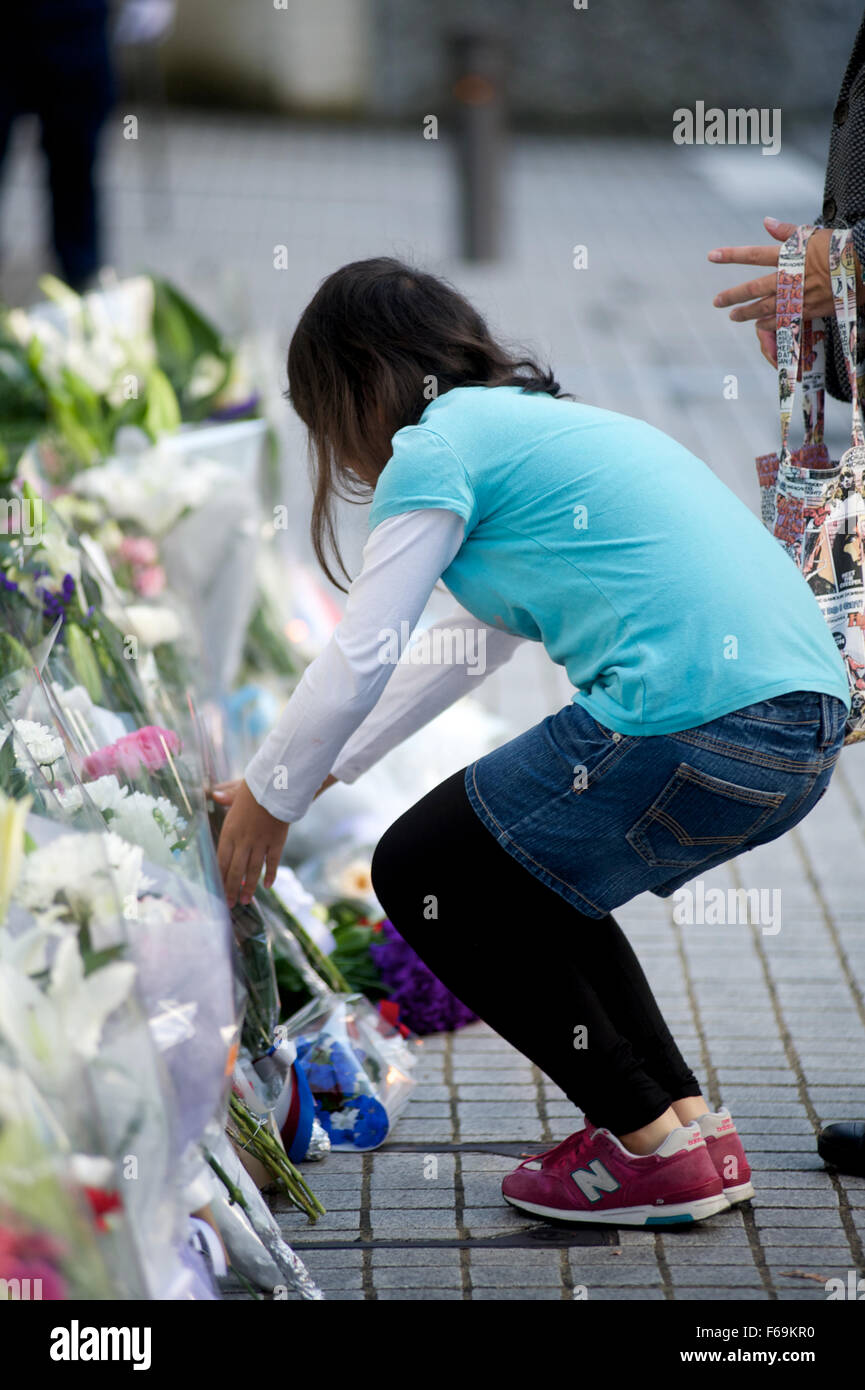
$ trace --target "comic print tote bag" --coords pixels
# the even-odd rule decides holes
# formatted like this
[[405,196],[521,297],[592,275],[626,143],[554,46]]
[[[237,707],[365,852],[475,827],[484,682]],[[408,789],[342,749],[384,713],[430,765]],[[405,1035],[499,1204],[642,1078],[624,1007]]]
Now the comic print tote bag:
[[[837,462],[831,461],[824,440],[824,374],[826,329],[824,319],[802,320],[805,252],[813,227],[803,226],[781,247],[777,283],[777,350],[781,431],[781,452],[757,458],[762,519],[804,574],[830,628],[846,666],[852,699],[845,743],[865,740],[865,482],[865,442],[856,369],[856,268],[850,231],[844,229],[832,232],[829,259],[836,318],[844,353],[852,401],[852,445]],[[791,451],[789,440],[794,401],[800,370],[805,434],[802,447]]]

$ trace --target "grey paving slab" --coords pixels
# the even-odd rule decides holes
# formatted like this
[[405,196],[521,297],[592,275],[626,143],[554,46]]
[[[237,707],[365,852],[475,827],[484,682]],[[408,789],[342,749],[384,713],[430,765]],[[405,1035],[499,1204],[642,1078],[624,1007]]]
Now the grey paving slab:
[[756,1207],[754,1213],[754,1218],[758,1228],[768,1229],[787,1228],[800,1229],[809,1228],[844,1231],[838,1210],[824,1207],[796,1207],[792,1209],[769,1209]]
[[364,1284],[362,1272],[332,1267],[318,1268],[313,1260],[306,1259],[305,1263],[327,1299],[348,1291],[362,1291]]
[[673,1297],[676,1302],[726,1302],[749,1301],[767,1301],[770,1296],[767,1290],[739,1285],[725,1288],[697,1286],[677,1286],[673,1292]]
[[561,1297],[562,1279],[561,1270],[558,1264],[546,1268],[528,1265],[517,1257],[520,1252],[514,1252],[514,1256],[510,1265],[488,1266],[478,1265],[473,1257],[470,1264],[470,1275],[473,1289],[555,1289]]
[[420,1245],[416,1248],[399,1248],[385,1247],[373,1249],[369,1256],[373,1269],[393,1267],[421,1267],[428,1264],[448,1268],[459,1268],[461,1256],[459,1249],[453,1248],[444,1249]]
[[763,1178],[757,1196],[752,1202],[752,1209],[756,1214],[758,1210],[777,1209],[785,1213],[788,1223],[794,1211],[803,1208],[810,1210],[819,1209],[837,1211],[838,1205],[837,1196],[831,1186],[822,1191],[815,1188],[803,1191],[769,1187]]
[[591,1301],[645,1301],[662,1302],[666,1300],[666,1294],[661,1286],[656,1286],[649,1288],[642,1289],[624,1288],[601,1288],[593,1289],[591,1293]]
[[454,1289],[412,1289],[404,1288],[383,1288],[377,1291],[377,1301],[463,1301],[463,1293]]
[[410,1209],[430,1209],[445,1208],[452,1213],[454,1206],[454,1190],[438,1189],[428,1183],[423,1190],[405,1188],[377,1189],[373,1192],[370,1204],[371,1210],[376,1212],[391,1209],[403,1211]]
[[489,1301],[561,1301],[564,1295],[561,1288],[556,1289],[540,1287],[521,1289],[480,1287],[472,1291],[472,1301],[484,1302]]
[[536,1102],[504,1101],[492,1097],[484,1102],[476,1102],[458,1101],[457,1111],[461,1125],[469,1129],[477,1126],[478,1122],[486,1122],[492,1120],[529,1120],[537,1124],[539,1118]]
[[740,1264],[696,1266],[690,1262],[685,1264],[669,1264],[669,1270],[674,1289],[679,1288],[704,1286],[708,1288],[723,1289],[737,1287],[763,1287],[763,1281],[756,1268],[749,1268]]
[[[317,1266],[330,1266],[362,1269],[364,1256],[361,1250],[316,1250],[308,1252],[310,1260],[314,1261]],[[302,1232],[296,1239],[296,1243],[304,1239]]]
[[458,1266],[453,1268],[443,1266],[411,1267],[376,1267],[374,1277],[375,1287],[380,1292],[385,1289],[394,1289],[442,1290],[447,1289],[462,1290],[462,1276]]

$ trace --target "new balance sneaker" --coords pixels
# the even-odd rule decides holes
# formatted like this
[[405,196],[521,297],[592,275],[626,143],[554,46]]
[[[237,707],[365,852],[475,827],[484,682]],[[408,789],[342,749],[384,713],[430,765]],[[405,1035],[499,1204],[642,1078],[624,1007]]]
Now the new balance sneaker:
[[699,1126],[716,1170],[722,1181],[724,1193],[731,1205],[751,1199],[755,1194],[751,1179],[751,1170],[734,1122],[728,1110],[724,1106],[716,1113],[706,1113],[695,1121]]
[[652,1155],[639,1156],[628,1151],[612,1133],[589,1124],[551,1150],[526,1161],[502,1181],[504,1200],[530,1214],[572,1222],[651,1227],[685,1224],[698,1221],[728,1209],[729,1203],[697,1123],[675,1129]]

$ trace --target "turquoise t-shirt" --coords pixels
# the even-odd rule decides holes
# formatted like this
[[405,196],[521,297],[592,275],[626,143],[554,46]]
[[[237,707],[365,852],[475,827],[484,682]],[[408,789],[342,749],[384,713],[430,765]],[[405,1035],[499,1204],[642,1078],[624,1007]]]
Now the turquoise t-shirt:
[[398,513],[428,507],[455,510],[466,522],[463,545],[441,579],[453,595],[476,619],[542,643],[552,659],[565,667],[580,703],[601,723],[624,734],[665,734],[697,725],[749,704],[800,689],[828,693],[851,705],[845,668],[820,609],[798,568],[752,512],[697,458],[667,435],[638,419],[511,386],[455,388],[428,404],[418,425],[399,429],[392,441],[393,452],[375,487],[369,528]]

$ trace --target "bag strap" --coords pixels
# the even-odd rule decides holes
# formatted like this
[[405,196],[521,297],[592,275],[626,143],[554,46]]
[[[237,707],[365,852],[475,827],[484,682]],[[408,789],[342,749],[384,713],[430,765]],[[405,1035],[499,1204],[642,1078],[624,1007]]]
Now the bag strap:
[[822,317],[813,320],[803,319],[801,353],[802,365],[801,376],[803,396],[802,400],[806,446],[821,446],[824,440],[825,402],[825,349],[826,323]]
[[851,394],[852,415],[851,434],[853,446],[865,446],[865,435],[860,404],[856,358],[857,354],[857,314],[856,269],[852,233],[849,229],[832,230],[829,254],[829,266],[832,289],[835,302],[835,312]]
[[[779,251],[776,291],[777,330],[776,335],[781,436],[780,462],[790,462],[789,435],[799,368],[803,329],[802,308],[803,304],[806,245],[815,228],[811,225],[798,226]],[[809,426],[808,405],[803,399],[807,431]]]

